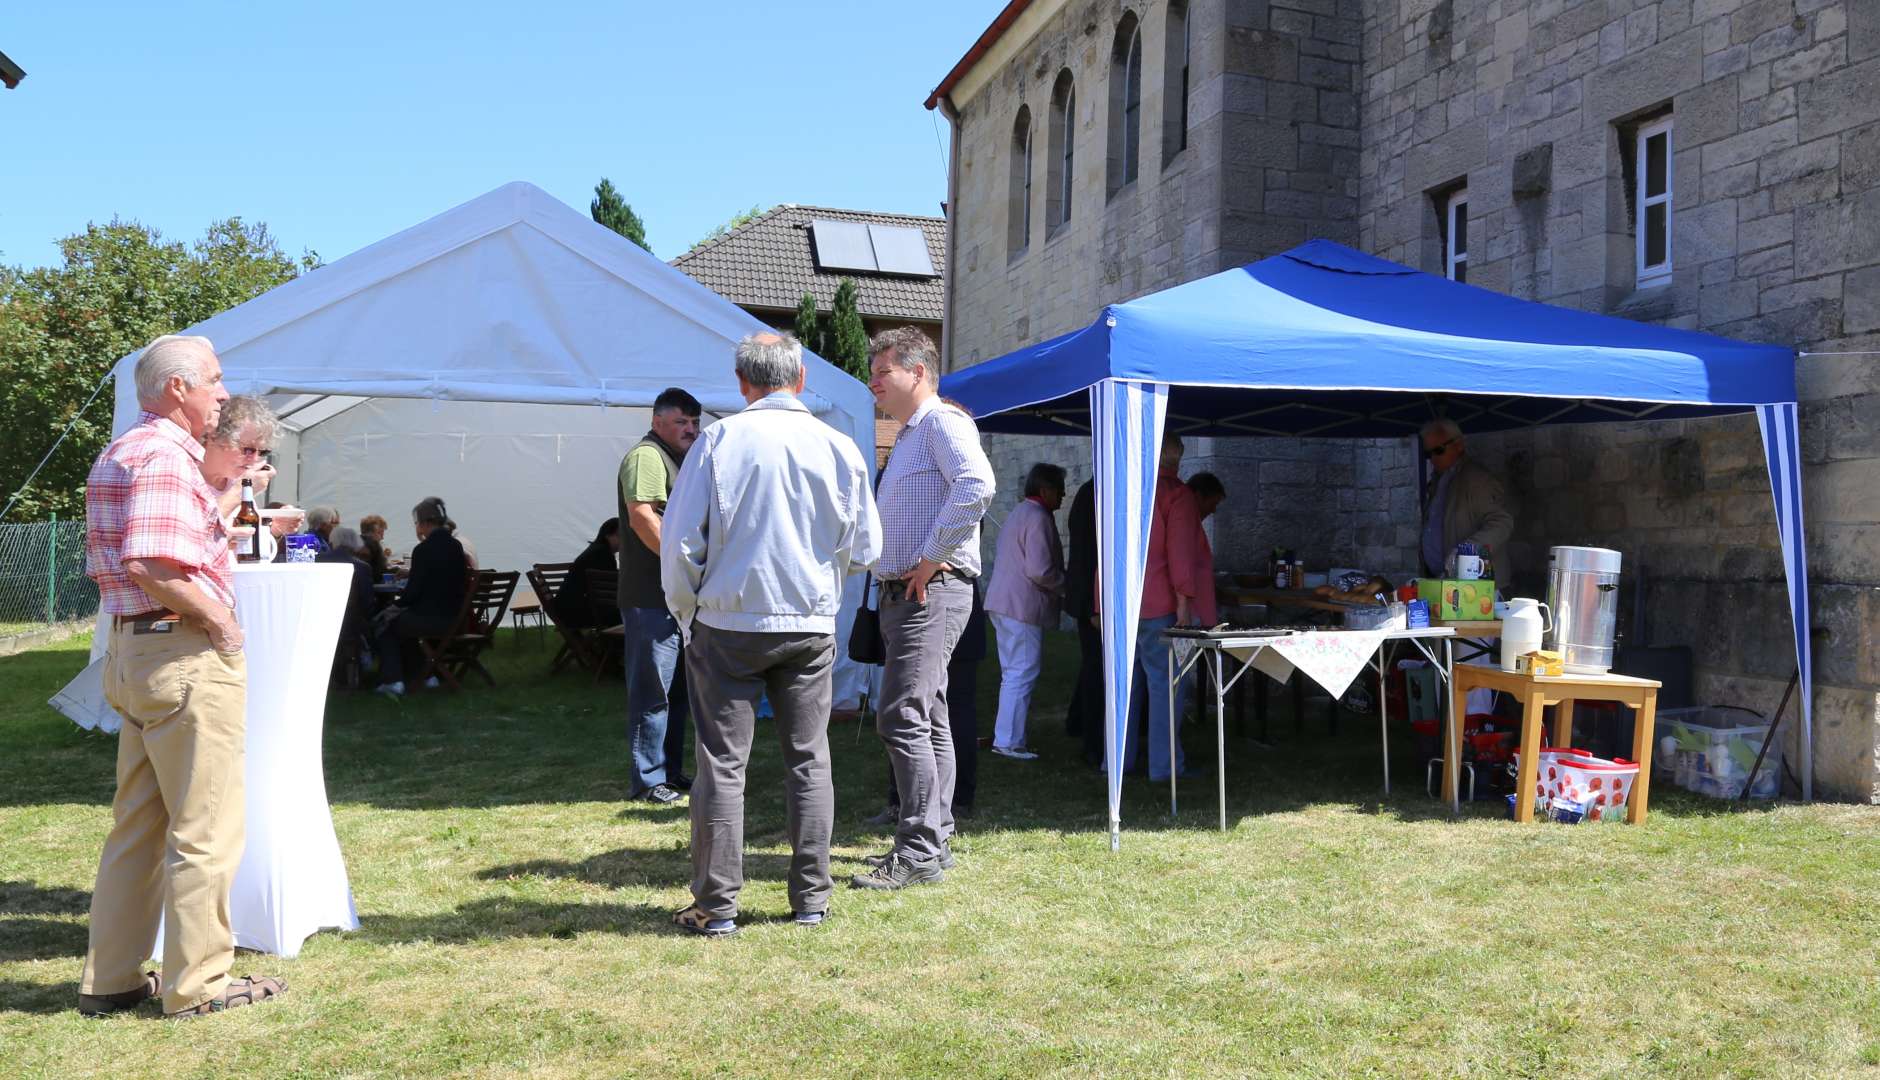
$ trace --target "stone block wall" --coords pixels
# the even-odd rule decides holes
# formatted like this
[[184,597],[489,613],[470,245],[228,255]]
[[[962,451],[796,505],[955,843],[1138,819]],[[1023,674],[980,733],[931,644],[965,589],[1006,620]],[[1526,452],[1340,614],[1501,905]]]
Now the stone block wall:
[[[1873,641],[1880,582],[1880,356],[1832,355],[1880,349],[1880,3],[1855,0],[1378,0],[1366,5],[1360,234],[1365,249],[1436,272],[1442,268],[1437,196],[1459,182],[1469,189],[1470,282],[1526,298],[1797,348],[1802,403],[1811,591],[1817,628],[1816,779],[1821,793],[1880,801],[1880,664]],[[1646,634],[1651,643],[1693,646],[1701,699],[1773,710],[1794,665],[1768,480],[1753,417],[1547,429],[1472,438],[1470,452],[1503,470],[1524,506],[1515,557],[1538,573],[1551,544],[1590,543],[1619,548],[1648,575]],[[1672,122],[1673,276],[1666,286],[1637,288],[1625,146],[1630,123],[1668,115]]]

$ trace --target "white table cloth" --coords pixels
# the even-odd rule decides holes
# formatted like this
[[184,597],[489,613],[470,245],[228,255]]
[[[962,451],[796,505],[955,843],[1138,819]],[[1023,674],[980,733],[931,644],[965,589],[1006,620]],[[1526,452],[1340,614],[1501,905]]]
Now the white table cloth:
[[[248,682],[246,720],[246,847],[231,892],[231,918],[237,946],[287,957],[296,956],[305,939],[323,928],[358,929],[359,922],[327,801],[322,752],[324,709],[332,664],[350,590],[352,567],[338,564],[241,564],[235,574],[237,616],[244,632]],[[161,932],[153,955],[162,956]]]

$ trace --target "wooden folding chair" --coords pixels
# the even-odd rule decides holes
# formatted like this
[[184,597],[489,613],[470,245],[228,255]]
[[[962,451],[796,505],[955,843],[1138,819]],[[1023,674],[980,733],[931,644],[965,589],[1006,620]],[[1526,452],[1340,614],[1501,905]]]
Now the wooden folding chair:
[[624,666],[625,629],[621,624],[605,625],[611,617],[618,615],[618,574],[611,570],[588,570],[588,595],[596,626],[601,626],[596,635],[597,660],[593,678],[597,682],[616,665]]
[[448,637],[418,640],[430,668],[445,688],[459,689],[464,676],[474,669],[492,688],[496,681],[480,660],[502,619],[521,574],[514,571],[501,572],[481,570],[471,572],[464,604]]
[[572,663],[583,670],[592,671],[599,662],[596,650],[595,633],[591,628],[571,624],[561,610],[557,598],[573,567],[573,563],[537,564],[527,574],[528,580],[545,615],[561,637],[562,645],[552,663],[551,673],[558,673]]

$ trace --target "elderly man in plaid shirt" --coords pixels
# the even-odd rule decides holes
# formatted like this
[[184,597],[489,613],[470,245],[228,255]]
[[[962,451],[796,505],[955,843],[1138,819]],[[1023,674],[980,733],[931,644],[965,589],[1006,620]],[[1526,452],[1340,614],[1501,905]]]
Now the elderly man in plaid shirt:
[[871,389],[881,407],[904,425],[882,475],[877,500],[885,542],[874,573],[881,582],[880,618],[885,648],[878,730],[885,741],[900,798],[901,813],[892,850],[868,860],[874,869],[853,879],[855,887],[888,890],[939,881],[950,864],[956,761],[947,708],[947,666],[970,615],[980,563],[980,522],[995,492],[993,473],[970,416],[938,397],[938,356],[932,340],[916,329],[882,331],[871,340]]
[[[229,919],[229,894],[244,844],[245,666],[242,631],[234,614],[233,557],[215,492],[202,475],[203,439],[214,429],[226,394],[218,358],[205,338],[164,336],[152,343],[137,360],[135,378],[142,411],[135,425],[105,448],[89,474],[87,489],[87,573],[97,581],[110,627],[102,679],[106,700],[122,715],[112,829],[104,846],[91,904],[89,945],[80,986],[79,1012],[94,1017],[133,1008],[161,992],[167,1015],[196,1017],[266,1000],[286,991],[284,982],[269,978],[230,978],[234,942]],[[153,948],[160,915],[165,927],[162,979],[141,969]]]

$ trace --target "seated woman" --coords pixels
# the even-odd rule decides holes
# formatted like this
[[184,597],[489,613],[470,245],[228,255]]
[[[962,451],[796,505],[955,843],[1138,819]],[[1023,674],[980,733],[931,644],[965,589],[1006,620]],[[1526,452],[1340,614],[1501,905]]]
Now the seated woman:
[[362,518],[359,525],[359,533],[364,551],[363,559],[370,565],[374,581],[381,580],[388,571],[388,565],[391,553],[383,543],[388,525],[386,519],[376,514]]
[[354,570],[342,628],[341,641],[363,643],[366,623],[374,608],[375,602],[370,566],[360,557],[363,550],[362,540],[352,528],[337,525],[330,532],[327,550],[317,555],[314,562],[347,565]]
[[380,684],[375,691],[397,697],[406,693],[405,674],[418,659],[416,638],[441,636],[450,632],[468,591],[469,568],[462,547],[445,524],[449,520],[442,499],[427,497],[412,510],[414,529],[419,542],[410,555],[410,576],[398,599],[374,620],[380,665]]
[[614,574],[618,569],[618,555],[621,545],[620,520],[616,517],[604,522],[594,538],[573,562],[571,571],[553,599],[556,621],[566,626],[589,628],[605,628],[619,625],[622,620],[617,607],[601,612],[589,600],[588,571],[599,570]]

